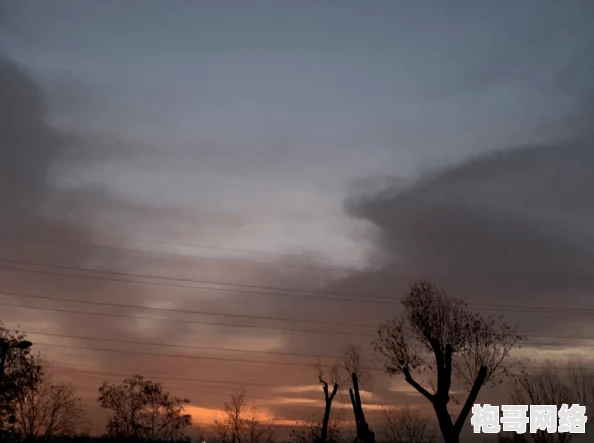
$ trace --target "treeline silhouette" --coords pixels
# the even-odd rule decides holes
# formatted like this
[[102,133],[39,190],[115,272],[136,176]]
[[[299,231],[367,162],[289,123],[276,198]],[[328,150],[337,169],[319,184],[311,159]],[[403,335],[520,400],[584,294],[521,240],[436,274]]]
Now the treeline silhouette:
[[[315,363],[323,408],[307,422],[294,425],[284,438],[281,434],[288,426],[278,424],[276,419],[267,419],[260,408],[247,402],[245,390],[232,394],[222,407],[222,415],[206,426],[195,424],[186,409],[190,399],[172,396],[162,385],[135,374],[118,384],[103,382],[97,389],[97,404],[110,415],[101,437],[90,436],[91,423],[84,420],[84,408],[72,385],[52,382],[48,363],[31,347],[24,334],[0,326],[0,341],[2,352],[2,378],[0,382],[0,441],[42,441],[65,442],[99,441],[122,442],[188,442],[191,434],[202,435],[199,441],[211,443],[271,443],[284,439],[296,443],[437,443],[460,443],[463,428],[482,388],[510,381],[514,385],[511,401],[515,404],[580,404],[590,406],[594,403],[594,385],[582,366],[570,363],[564,378],[551,363],[535,372],[527,369],[512,374],[510,352],[527,339],[500,319],[482,316],[470,310],[463,301],[450,296],[428,279],[414,281],[402,301],[403,313],[380,325],[372,345],[387,375],[402,377],[434,410],[434,420],[403,404],[390,406],[382,411],[381,421],[370,425],[361,393],[374,382],[369,371],[371,362],[363,358],[360,347],[350,346],[330,365]],[[550,434],[540,431],[525,437],[523,441],[569,443],[573,434]],[[339,391],[348,392],[352,415],[349,421],[333,411],[333,404]],[[452,387],[455,381],[465,388],[467,395],[454,397]],[[453,418],[449,408],[454,401],[461,405],[458,415]]]

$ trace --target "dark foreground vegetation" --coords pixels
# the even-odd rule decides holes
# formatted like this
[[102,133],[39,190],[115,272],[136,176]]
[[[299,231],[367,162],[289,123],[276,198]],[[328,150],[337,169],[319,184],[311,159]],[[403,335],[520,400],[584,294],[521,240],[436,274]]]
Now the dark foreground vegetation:
[[[484,386],[501,384],[505,381],[515,384],[510,401],[515,404],[549,404],[578,403],[591,407],[594,397],[594,384],[581,367],[570,364],[568,375],[561,376],[551,363],[535,373],[525,370],[510,372],[510,351],[525,339],[499,319],[483,317],[468,309],[463,302],[447,295],[427,279],[413,283],[402,302],[404,309],[402,314],[379,326],[373,346],[388,375],[402,377],[431,407],[435,417],[424,416],[405,405],[393,405],[384,410],[381,422],[369,423],[361,396],[362,386],[367,383],[366,369],[370,363],[363,361],[359,347],[349,346],[335,364],[325,365],[318,361],[316,367],[323,409],[313,419],[290,430],[263,419],[260,409],[247,403],[245,391],[233,395],[223,406],[223,418],[215,420],[207,428],[195,426],[185,408],[191,400],[172,396],[160,385],[136,374],[119,384],[104,383],[98,387],[97,404],[111,414],[102,437],[89,436],[89,423],[84,421],[84,408],[71,385],[52,382],[47,361],[24,345],[25,335],[1,327],[0,334],[3,356],[3,375],[0,384],[0,425],[2,441],[109,442],[179,442],[192,440],[188,435],[203,435],[197,440],[215,443],[269,443],[286,440],[296,443],[380,442],[393,443],[459,443],[473,404]],[[352,431],[343,425],[331,408],[339,390],[347,391],[351,406]],[[529,441],[537,443],[570,443],[573,434],[548,434],[541,432],[506,441]],[[465,397],[452,396],[454,382],[466,389]],[[452,403],[459,404],[457,417],[453,417],[450,410]]]

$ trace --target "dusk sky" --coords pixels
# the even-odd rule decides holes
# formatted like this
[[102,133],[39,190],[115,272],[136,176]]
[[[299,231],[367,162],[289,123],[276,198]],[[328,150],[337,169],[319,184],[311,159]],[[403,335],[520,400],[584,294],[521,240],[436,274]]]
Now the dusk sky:
[[[4,1],[0,3],[0,318],[7,327],[25,330],[37,349],[50,360],[55,379],[72,381],[89,406],[97,431],[105,424],[95,414],[96,387],[104,380],[116,382],[137,372],[162,383],[174,394],[189,396],[195,422],[210,423],[230,394],[245,386],[248,399],[285,424],[307,419],[320,409],[324,399],[313,367],[315,356],[337,357],[349,343],[358,344],[369,358],[376,326],[400,311],[398,300],[415,277],[426,276],[486,315],[502,315],[532,339],[513,359],[530,358],[540,367],[546,359],[578,358],[594,370],[593,354],[594,174],[594,4],[587,1],[283,1]],[[366,398],[371,417],[384,405],[408,404],[427,409],[430,405],[399,377],[389,378],[376,370]],[[502,390],[482,392],[480,402],[506,402]],[[147,354],[172,354],[207,358],[161,357]],[[178,347],[128,343],[124,341],[182,345]],[[350,420],[350,406],[344,397],[345,419]]]

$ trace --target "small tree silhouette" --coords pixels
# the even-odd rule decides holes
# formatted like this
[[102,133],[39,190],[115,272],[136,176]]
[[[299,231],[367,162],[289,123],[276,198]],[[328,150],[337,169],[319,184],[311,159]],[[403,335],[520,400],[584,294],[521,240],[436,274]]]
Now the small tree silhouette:
[[274,423],[267,425],[262,422],[260,409],[255,406],[248,406],[245,401],[246,397],[246,392],[242,389],[240,393],[231,395],[231,401],[225,402],[223,410],[225,416],[222,420],[216,419],[213,423],[213,434],[211,437],[216,443],[272,443],[276,435],[276,431],[274,427]]
[[183,431],[191,425],[191,416],[184,413],[184,405],[189,403],[189,400],[171,396],[168,392],[164,391],[161,384],[150,381],[139,375],[125,379],[121,385],[114,385],[104,382],[98,389],[99,393],[98,402],[102,408],[111,409],[114,413],[107,425],[107,436],[151,440],[177,440],[183,437]]
[[42,369],[43,375],[33,385],[21,390],[14,401],[15,422],[14,427],[17,433],[21,434],[28,441],[39,439],[48,440],[58,437],[73,435],[83,412],[81,400],[75,396],[72,385],[61,383],[53,383],[47,372],[48,364],[38,356],[33,356],[33,363]]
[[[321,432],[323,419],[323,415],[319,415],[309,420],[304,424],[298,426],[290,431],[289,436],[290,443],[309,443],[321,441]],[[326,439],[327,443],[340,443],[344,441],[340,435],[341,418],[334,417],[328,422]]]
[[[578,363],[568,362],[566,369],[567,373],[562,378],[557,367],[552,362],[548,361],[542,369],[530,370],[524,369],[518,374],[513,377],[513,389],[510,396],[512,403],[526,405],[557,405],[578,403],[587,407],[587,413],[594,402],[594,384],[588,370]],[[526,440],[531,440],[535,443],[569,443],[574,435],[570,433],[550,433],[538,430],[535,434],[530,433]],[[593,416],[589,415],[589,421],[592,421]]]
[[404,442],[411,443],[435,443],[437,440],[435,432],[429,424],[429,419],[421,416],[417,410],[412,410],[409,405],[399,409],[383,409],[382,416],[383,427],[382,432],[385,443],[400,443]]
[[321,425],[320,434],[318,438],[320,443],[326,443],[328,438],[328,429],[332,403],[337,392],[338,392],[340,380],[340,373],[338,365],[332,366],[329,372],[329,379],[332,384],[332,392],[329,391],[329,385],[327,381],[325,381],[325,374],[324,367],[318,358],[318,360],[316,367],[319,381],[322,385],[324,394],[325,404],[324,412]]
[[364,415],[360,393],[360,383],[370,380],[371,376],[366,372],[361,355],[360,348],[353,345],[349,345],[343,354],[342,359],[342,363],[343,369],[352,383],[352,388],[349,389],[349,394],[352,406],[356,424],[356,440],[366,443],[375,443],[375,433],[371,431]]

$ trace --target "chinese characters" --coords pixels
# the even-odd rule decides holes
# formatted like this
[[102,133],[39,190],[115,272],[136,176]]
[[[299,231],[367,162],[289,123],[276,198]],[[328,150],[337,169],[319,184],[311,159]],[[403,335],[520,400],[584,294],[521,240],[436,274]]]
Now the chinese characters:
[[550,433],[585,433],[585,425],[587,421],[586,407],[576,404],[569,405],[564,404],[559,408],[555,405],[509,405],[495,406],[488,404],[483,405],[475,404],[472,409],[471,424],[475,433],[498,433],[502,431],[509,431],[524,434],[529,429],[529,433],[535,433],[540,430]]

